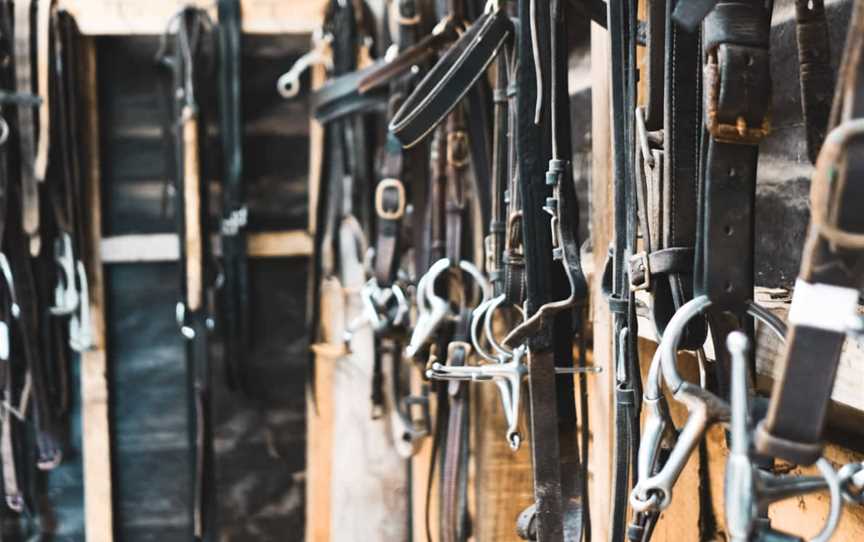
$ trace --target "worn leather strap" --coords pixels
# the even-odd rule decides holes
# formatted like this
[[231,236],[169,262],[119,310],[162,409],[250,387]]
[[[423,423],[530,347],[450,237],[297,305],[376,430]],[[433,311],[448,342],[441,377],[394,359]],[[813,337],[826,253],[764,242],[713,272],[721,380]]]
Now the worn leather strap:
[[247,251],[246,242],[247,209],[245,204],[241,91],[241,10],[239,0],[220,0],[218,4],[219,18],[219,50],[221,59],[219,77],[220,123],[223,150],[222,178],[223,190],[221,233],[223,269],[225,280],[223,287],[227,376],[229,384],[242,390],[245,386],[241,365],[250,345],[250,328]]
[[664,118],[664,73],[666,44],[667,6],[667,0],[650,0],[647,4],[646,33],[646,46],[644,58],[644,70],[646,83],[645,110],[645,122],[648,130],[657,130],[663,128]]
[[753,296],[753,257],[754,237],[753,228],[758,144],[767,135],[770,125],[768,118],[771,92],[769,57],[770,16],[761,0],[750,0],[746,2],[720,2],[704,21],[704,62],[705,124],[709,132],[697,251],[696,294],[707,295],[714,311],[730,311],[742,317],[747,303]]
[[798,284],[794,293],[785,349],[779,363],[780,375],[773,388],[766,418],[758,425],[754,443],[758,452],[806,465],[813,464],[821,455],[823,430],[846,333],[842,321],[857,314],[858,293],[864,282],[864,244],[852,241],[864,239],[864,214],[860,211],[864,196],[864,120],[864,37],[864,6],[856,3],[849,29],[834,106],[838,114],[821,150],[811,184],[811,221],[803,253]]
[[[626,533],[628,508],[627,500],[635,475],[634,450],[638,449],[638,425],[640,400],[639,385],[639,372],[633,340],[638,334],[636,330],[634,297],[630,290],[627,269],[628,253],[635,252],[635,225],[638,213],[638,201],[634,199],[636,134],[633,115],[636,105],[636,1],[609,2],[609,21],[611,72],[611,105],[614,111],[627,112],[612,116],[613,169],[614,177],[613,197],[615,233],[603,277],[603,289],[606,294],[612,316],[616,387],[614,414],[616,430],[611,500],[609,540],[624,540]],[[643,233],[649,233],[643,223]]]
[[831,106],[831,101],[834,94],[834,76],[831,64],[831,54],[824,0],[795,0],[796,28],[801,88],[801,98],[805,127],[808,156],[811,162],[815,163],[827,130]]
[[692,271],[693,265],[694,249],[690,247],[677,247],[675,248],[663,249],[648,253],[640,253],[630,258],[629,265],[629,274],[631,288],[637,289],[649,287],[652,282],[664,275],[688,273]]
[[432,131],[462,99],[484,73],[512,31],[512,24],[503,9],[482,15],[441,58],[418,85],[396,114],[388,128],[406,148],[416,144]]
[[[696,241],[699,185],[699,163],[701,132],[701,98],[700,74],[702,62],[700,51],[700,31],[690,31],[672,22],[673,11],[685,0],[668,0],[666,20],[665,97],[663,132],[662,177],[659,245],[653,250],[695,246]],[[665,280],[656,281],[653,286],[652,317],[661,335],[675,311],[692,298],[693,292],[692,268],[685,268],[680,272],[668,274]],[[694,319],[688,326],[681,343],[681,348],[698,348],[705,341],[706,327],[703,319]]]

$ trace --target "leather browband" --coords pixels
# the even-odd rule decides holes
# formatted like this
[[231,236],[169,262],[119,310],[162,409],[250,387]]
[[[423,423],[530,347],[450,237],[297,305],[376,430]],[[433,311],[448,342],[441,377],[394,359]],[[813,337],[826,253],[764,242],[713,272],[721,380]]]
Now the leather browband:
[[482,15],[442,57],[419,84],[392,119],[389,129],[405,148],[413,146],[431,132],[461,100],[482,75],[506,40],[512,35],[513,26],[503,9]]
[[431,33],[414,45],[403,50],[394,59],[381,63],[375,63],[375,68],[363,72],[364,76],[358,81],[358,93],[363,94],[380,89],[388,84],[396,78],[404,74],[414,66],[426,62],[437,52],[457,39],[459,35],[453,19],[448,17],[441,22]]
[[319,90],[312,95],[311,103],[315,118],[323,124],[348,115],[372,111],[386,106],[387,100],[386,92],[359,94],[359,82],[369,74],[381,68],[385,63],[382,59],[363,69],[334,78],[329,81]]

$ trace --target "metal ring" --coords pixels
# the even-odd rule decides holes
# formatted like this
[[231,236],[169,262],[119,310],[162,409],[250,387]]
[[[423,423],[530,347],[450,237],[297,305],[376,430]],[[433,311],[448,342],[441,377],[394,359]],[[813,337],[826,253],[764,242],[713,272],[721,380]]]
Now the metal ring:
[[816,463],[817,467],[827,483],[830,495],[829,513],[825,525],[818,535],[813,538],[810,542],[828,542],[839,524],[840,517],[842,512],[841,483],[839,477],[828,460],[824,458],[820,458]]

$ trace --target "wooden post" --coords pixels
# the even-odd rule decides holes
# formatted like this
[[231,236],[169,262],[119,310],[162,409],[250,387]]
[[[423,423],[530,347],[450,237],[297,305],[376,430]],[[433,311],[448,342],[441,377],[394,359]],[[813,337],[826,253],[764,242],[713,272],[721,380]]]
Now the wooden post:
[[516,521],[520,513],[534,502],[530,447],[524,444],[516,454],[510,449],[505,436],[507,426],[496,385],[480,384],[473,387],[473,396],[475,400],[474,431],[475,453],[477,466],[476,485],[477,514],[473,517],[477,541],[520,541],[516,533]]
[[83,85],[82,93],[86,115],[83,129],[86,154],[86,175],[88,218],[88,234],[91,248],[87,264],[93,344],[92,349],[82,354],[80,382],[82,408],[83,462],[86,542],[109,542],[113,540],[112,480],[108,400],[107,367],[104,282],[100,248],[102,232],[101,215],[101,188],[98,87],[95,38],[85,36],[81,42]]
[[[615,385],[615,372],[613,364],[611,317],[601,287],[602,272],[595,272],[592,277],[592,317],[594,334],[593,349],[595,363],[604,370],[589,381],[589,395],[592,399],[589,411],[589,417],[592,434],[589,468],[590,478],[593,482],[588,489],[591,507],[592,537],[596,540],[608,540],[611,512],[612,464],[614,445],[614,420],[613,401]],[[612,215],[611,116],[609,97],[610,78],[609,69],[609,36],[605,29],[591,22],[592,123],[592,207],[591,212],[594,258],[594,269],[603,270],[607,249],[613,233]]]

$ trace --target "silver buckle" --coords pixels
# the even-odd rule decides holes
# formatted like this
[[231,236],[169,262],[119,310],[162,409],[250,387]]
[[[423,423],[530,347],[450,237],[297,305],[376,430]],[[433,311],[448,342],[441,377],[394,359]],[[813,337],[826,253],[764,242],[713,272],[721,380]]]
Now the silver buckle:
[[[629,258],[628,274],[630,279],[630,286],[632,290],[636,291],[649,289],[651,284],[651,275],[648,256],[647,252],[643,251],[634,255]],[[641,267],[644,271],[644,278],[638,282],[634,282],[632,270],[637,265]]]

